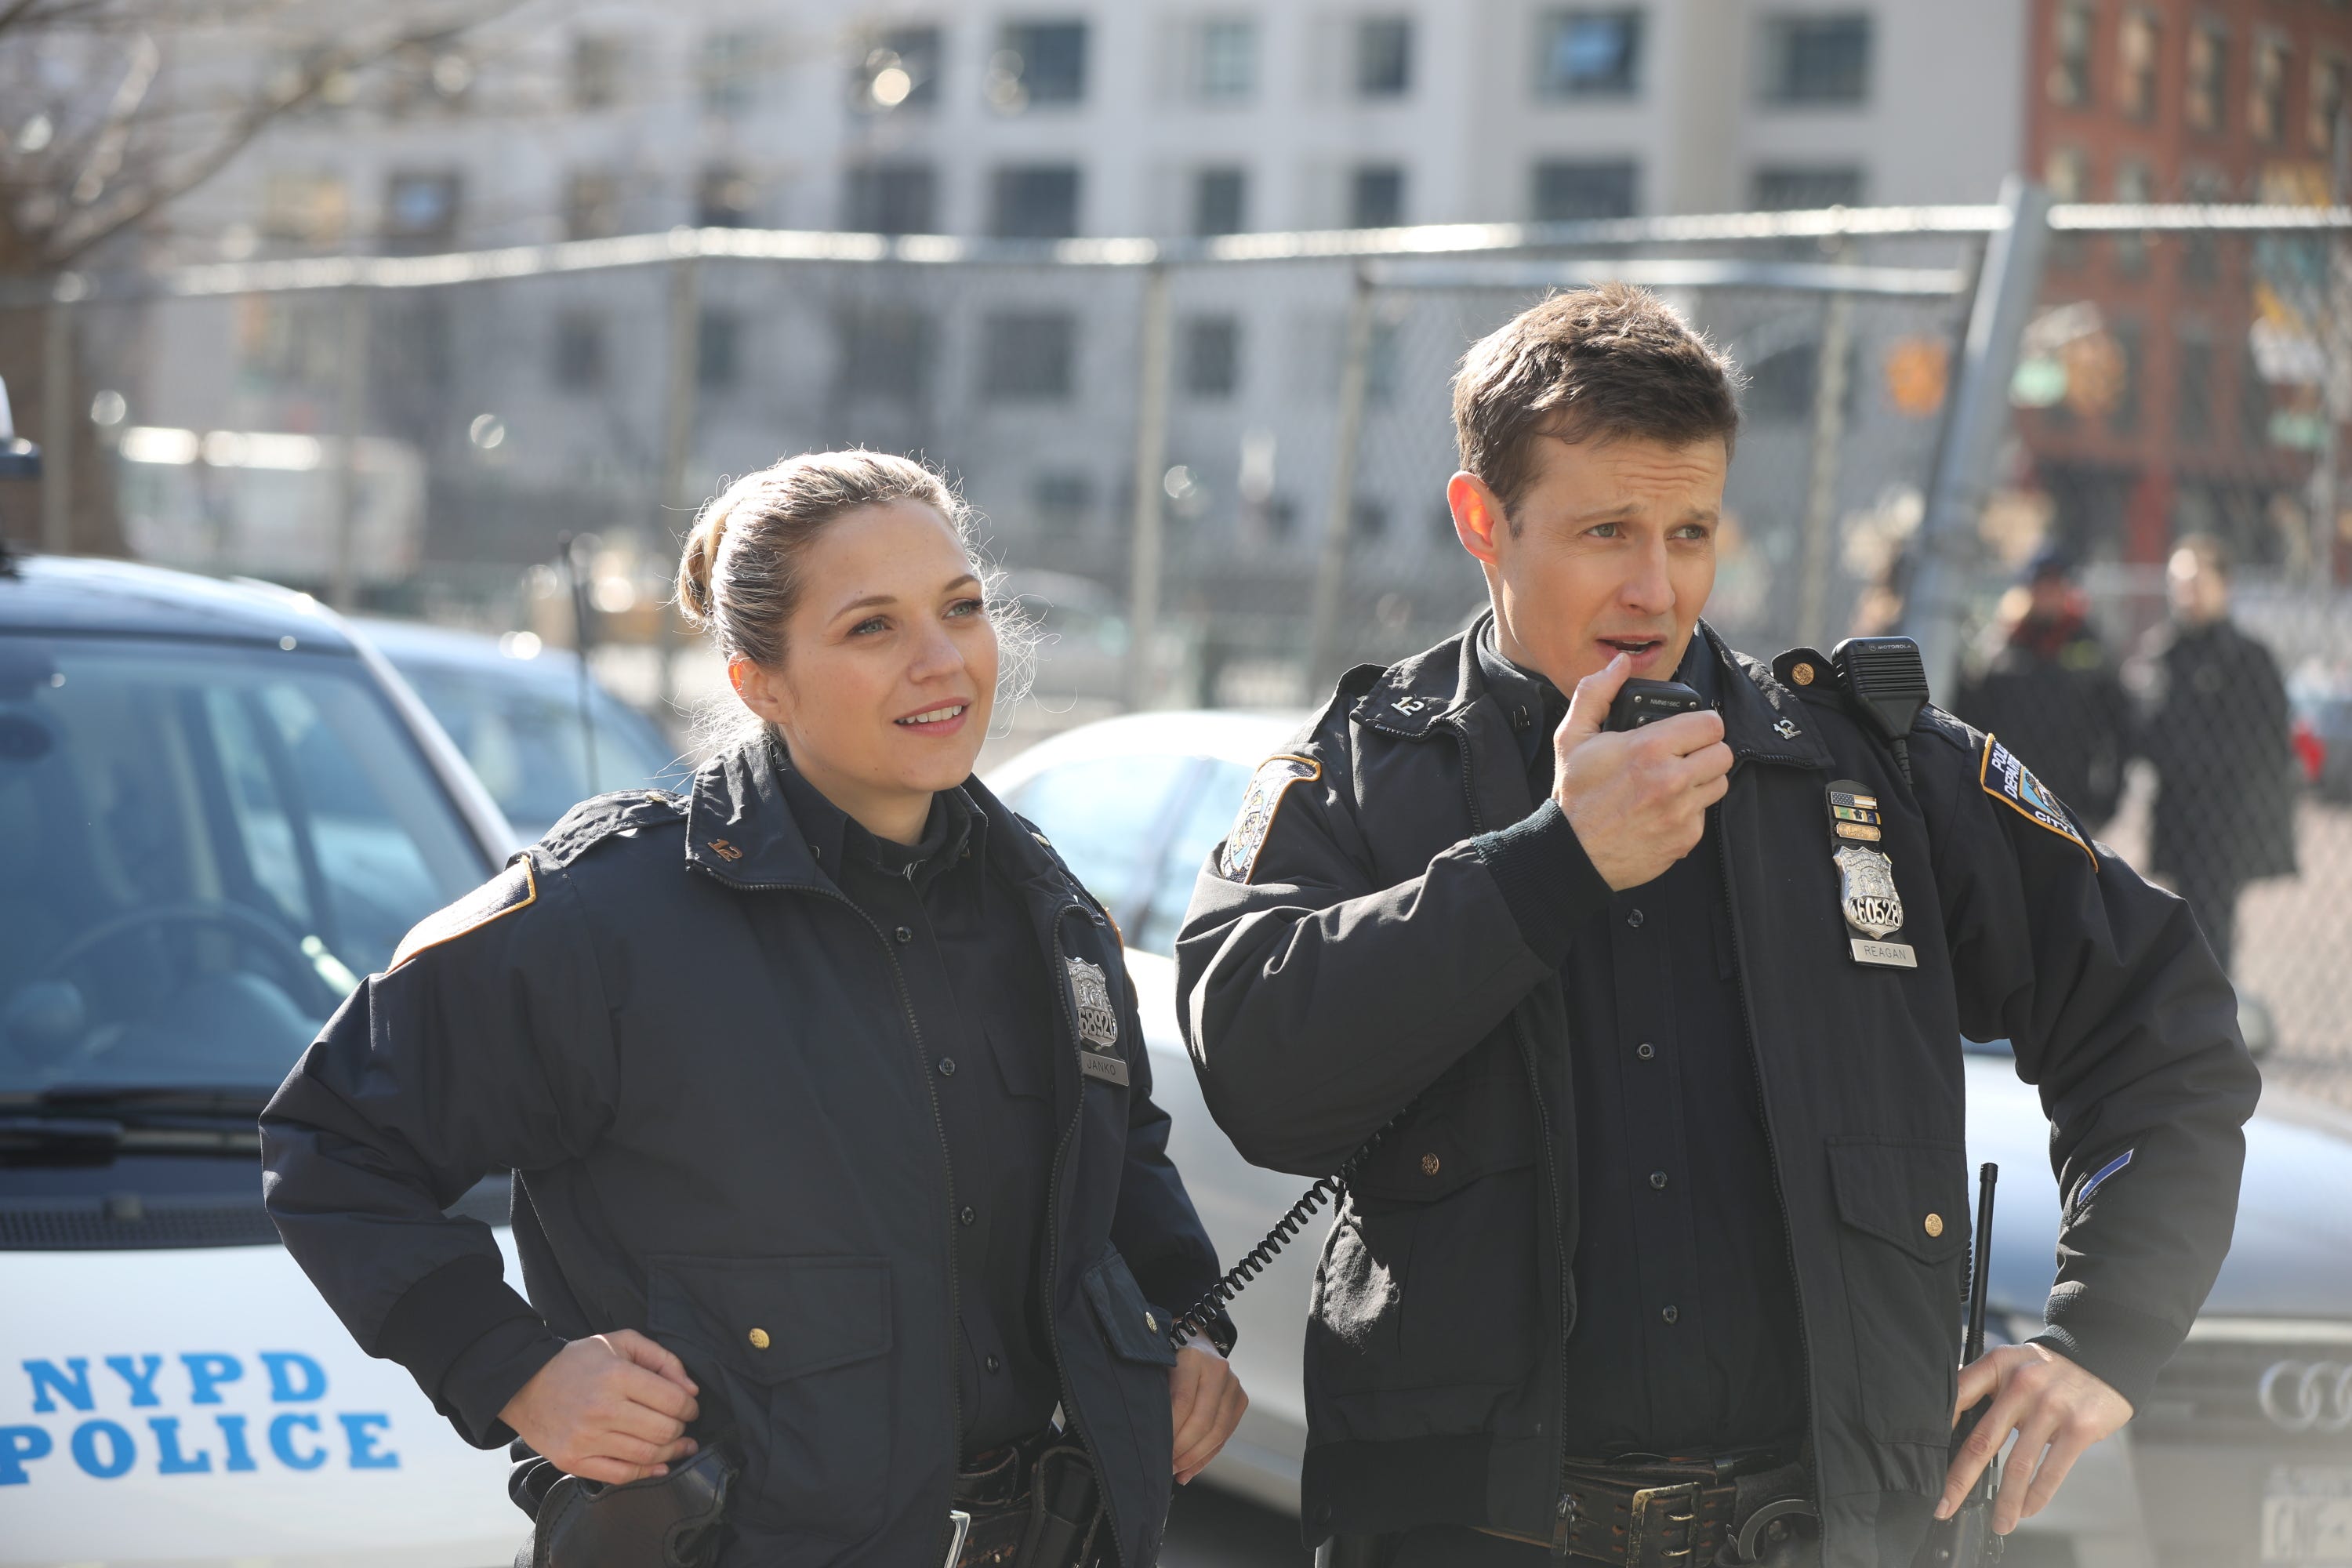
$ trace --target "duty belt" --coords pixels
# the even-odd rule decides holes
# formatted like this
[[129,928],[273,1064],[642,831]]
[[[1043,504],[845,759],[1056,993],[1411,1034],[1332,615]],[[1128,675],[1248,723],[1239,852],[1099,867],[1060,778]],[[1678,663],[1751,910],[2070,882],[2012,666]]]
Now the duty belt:
[[1032,1489],[1037,1458],[1060,1438],[1050,1426],[1037,1434],[973,1458],[959,1468],[953,1492],[955,1505],[974,1516],[958,1559],[960,1568],[1003,1568],[1014,1561],[1030,1519]]
[[1567,1550],[1571,1556],[1629,1568],[1710,1568],[1757,1563],[1798,1530],[1819,1528],[1806,1468],[1783,1449],[1707,1459],[1612,1462],[1570,1459],[1563,1468],[1561,1507],[1565,1513]]

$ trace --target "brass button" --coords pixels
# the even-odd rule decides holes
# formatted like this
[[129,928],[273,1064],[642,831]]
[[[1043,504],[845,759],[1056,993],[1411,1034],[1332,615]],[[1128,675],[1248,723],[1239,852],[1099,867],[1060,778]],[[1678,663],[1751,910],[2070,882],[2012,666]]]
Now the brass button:
[[1420,1162],[1420,1166],[1425,1177],[1435,1177],[1443,1167],[1440,1156],[1433,1152],[1424,1153]]
[[1148,1331],[1157,1332],[1159,1328],[1156,1317],[1152,1312],[1147,1310],[1143,1317]]
[[1938,1237],[1944,1233],[1945,1222],[1939,1214],[1928,1213],[1922,1223],[1927,1235],[1931,1237]]
[[769,1348],[772,1342],[770,1334],[763,1328],[754,1327],[749,1331],[747,1337],[750,1343],[754,1349],[763,1351]]
[[1800,662],[1793,666],[1791,672],[1792,679],[1799,686],[1808,686],[1813,683],[1817,674],[1813,666],[1808,662]]

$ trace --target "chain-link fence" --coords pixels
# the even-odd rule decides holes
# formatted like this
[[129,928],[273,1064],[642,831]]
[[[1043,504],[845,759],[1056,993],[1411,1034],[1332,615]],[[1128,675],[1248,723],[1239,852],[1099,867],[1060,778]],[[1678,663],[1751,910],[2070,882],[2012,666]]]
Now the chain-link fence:
[[[48,313],[47,342],[91,414],[70,429],[105,462],[51,461],[42,521],[52,541],[105,544],[74,520],[102,511],[133,554],[296,583],[350,605],[570,641],[572,600],[549,565],[562,536],[594,535],[590,596],[604,669],[648,704],[693,696],[700,678],[663,604],[677,534],[720,480],[796,450],[856,444],[920,454],[949,471],[987,519],[992,552],[1051,631],[1032,720],[1050,724],[1124,705],[1303,706],[1346,663],[1398,657],[1461,626],[1484,597],[1444,509],[1454,459],[1447,381],[1466,345],[1553,288],[1614,277],[1656,288],[1740,362],[1748,379],[1711,619],[1755,652],[1875,629],[1917,630],[1935,649],[1939,695],[2001,732],[2122,850],[2198,900],[2276,1042],[2273,1068],[2352,1100],[2352,606],[2336,586],[2347,541],[2336,468],[2352,405],[2351,219],[2333,209],[2059,207],[1982,207],[1749,215],[1599,224],[1017,245],[711,229],[477,255],[233,265],[142,279],[73,279],[0,303]],[[2237,642],[2197,626],[2196,583],[2165,577],[2176,541],[2210,534],[2231,560]],[[2042,552],[2060,570],[2039,601],[2026,577]]]

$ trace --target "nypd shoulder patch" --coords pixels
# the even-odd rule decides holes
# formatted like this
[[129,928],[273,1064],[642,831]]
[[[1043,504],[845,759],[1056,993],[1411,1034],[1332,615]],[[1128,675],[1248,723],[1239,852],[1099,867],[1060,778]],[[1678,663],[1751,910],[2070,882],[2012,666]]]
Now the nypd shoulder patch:
[[537,900],[535,874],[529,856],[521,856],[493,879],[422,921],[403,938],[387,966],[387,973],[399,968],[424,951],[451,942],[499,919],[527,908]]
[[1979,782],[1986,793],[2046,830],[2077,846],[2091,860],[2095,870],[2097,856],[2079,833],[2054,795],[2041,783],[2015,754],[1991,736],[1987,736],[1979,768]]
[[1246,790],[1235,819],[1218,857],[1217,869],[1228,879],[1244,884],[1251,879],[1255,864],[1287,789],[1300,781],[1320,779],[1320,764],[1313,759],[1286,754],[1271,757],[1258,766]]

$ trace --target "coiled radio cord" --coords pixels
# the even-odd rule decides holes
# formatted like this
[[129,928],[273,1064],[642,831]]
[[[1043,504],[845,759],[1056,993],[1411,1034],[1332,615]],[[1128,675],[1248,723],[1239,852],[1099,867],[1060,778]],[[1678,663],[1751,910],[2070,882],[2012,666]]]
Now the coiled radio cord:
[[1253,1279],[1265,1270],[1327,1202],[1336,1204],[1343,1194],[1349,1182],[1403,1118],[1402,1113],[1373,1133],[1335,1173],[1314,1183],[1274,1226],[1263,1240],[1231,1268],[1192,1307],[1171,1323],[1167,1335],[1171,1348],[1181,1350],[1191,1338],[1204,1333],[1208,1324]]

